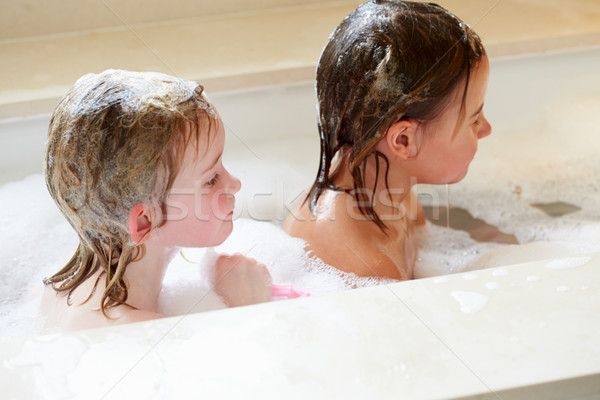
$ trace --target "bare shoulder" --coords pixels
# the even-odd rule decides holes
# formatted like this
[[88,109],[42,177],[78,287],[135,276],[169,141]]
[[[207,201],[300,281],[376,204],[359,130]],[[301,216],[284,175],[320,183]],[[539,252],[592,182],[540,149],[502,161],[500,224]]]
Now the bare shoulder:
[[301,238],[307,241],[307,250],[322,260],[327,264],[333,266],[342,271],[355,274],[364,277],[384,277],[396,279],[403,279],[394,258],[395,254],[388,252],[386,244],[388,238],[372,221],[361,218],[353,218],[347,214],[342,214],[334,219],[327,219],[311,222],[313,229],[304,230],[305,236]]
[[362,277],[390,278],[395,279],[405,279],[395,259],[395,255],[387,251],[386,246],[380,235],[375,229],[379,229],[373,222],[364,220],[364,224],[350,226],[338,233],[344,240],[336,240],[332,235],[328,241],[324,241],[325,246],[321,247],[320,256],[324,262],[346,272],[353,273]]
[[403,272],[407,269],[398,265],[399,260],[404,260],[403,241],[395,235],[393,240],[372,221],[366,218],[354,205],[354,199],[343,193],[327,191],[321,200],[315,214],[311,213],[306,203],[287,218],[283,226],[284,230],[292,236],[300,238],[307,242],[306,249],[309,253],[319,258],[324,262],[344,272],[354,273],[359,276],[384,277],[396,279],[408,279]]
[[309,225],[317,219],[316,215],[313,215],[309,207],[305,192],[296,202],[292,207],[288,215],[282,225],[282,229],[292,236],[297,237],[301,237],[304,230],[309,229]]

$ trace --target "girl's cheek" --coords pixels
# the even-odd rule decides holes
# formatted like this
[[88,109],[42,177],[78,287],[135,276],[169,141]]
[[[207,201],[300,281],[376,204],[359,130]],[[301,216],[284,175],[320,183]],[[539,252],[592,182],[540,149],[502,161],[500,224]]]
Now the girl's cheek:
[[186,202],[187,198],[181,195],[172,195],[167,198],[166,205],[166,219],[169,221],[176,221],[180,220],[185,219],[190,212],[193,212],[193,208],[190,210],[190,203]]
[[229,211],[229,207],[230,199],[233,195],[229,194],[223,190],[215,200],[214,204],[215,206],[215,214],[218,219],[223,219]]
[[202,221],[209,221],[214,218],[214,214],[213,203],[214,203],[212,193],[204,193],[201,200],[198,204],[199,209]]

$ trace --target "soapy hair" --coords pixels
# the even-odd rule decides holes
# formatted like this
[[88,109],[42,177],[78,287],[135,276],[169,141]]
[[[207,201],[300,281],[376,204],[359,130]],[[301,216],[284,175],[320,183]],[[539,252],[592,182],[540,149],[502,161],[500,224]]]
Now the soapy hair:
[[[471,70],[485,53],[482,43],[470,27],[448,11],[436,4],[379,0],[363,4],[346,17],[331,35],[321,55],[316,74],[316,87],[319,117],[318,123],[321,145],[321,153],[318,174],[306,199],[313,215],[321,193],[327,189],[352,192],[361,213],[373,221],[384,231],[386,226],[373,209],[374,195],[379,179],[380,158],[386,165],[384,183],[388,189],[389,160],[374,148],[392,125],[402,119],[413,119],[420,123],[425,123],[439,115],[450,102],[454,91],[460,83],[465,83],[459,122],[464,118],[464,104]],[[347,164],[353,178],[353,190],[340,188],[332,183],[341,169],[330,172],[332,161],[338,153],[347,157]],[[377,173],[374,188],[365,189],[365,172],[367,157],[375,155]]]
[[100,269],[106,283],[100,306],[103,314],[108,317],[104,309],[127,303],[127,285],[123,278],[128,264],[143,257],[145,245],[134,243],[130,234],[128,225],[130,209],[141,203],[149,207],[153,229],[161,224],[159,216],[164,215],[166,195],[179,169],[185,148],[191,140],[198,141],[201,133],[200,124],[210,123],[217,117],[203,93],[202,85],[158,73],[108,70],[98,74],[88,74],[80,78],[58,104],[51,118],[46,148],[44,171],[47,187],[52,197],[79,237],[79,245],[73,256],[59,272],[43,281],[59,292],[67,292],[69,305],[71,293],[82,283]]

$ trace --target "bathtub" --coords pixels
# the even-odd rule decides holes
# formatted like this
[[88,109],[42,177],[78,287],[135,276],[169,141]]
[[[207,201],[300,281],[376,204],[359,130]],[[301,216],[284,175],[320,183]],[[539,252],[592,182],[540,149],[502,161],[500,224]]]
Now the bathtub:
[[[529,399],[600,398],[600,277],[600,253],[592,245],[598,242],[599,211],[589,210],[599,199],[598,183],[587,179],[588,195],[548,194],[548,201],[565,200],[582,208],[587,221],[571,221],[580,230],[560,231],[560,219],[546,219],[551,233],[524,229],[515,233],[521,244],[545,239],[548,246],[526,254],[512,251],[490,268],[280,302],[179,316],[111,328],[27,337],[3,338],[0,380],[6,398],[126,398],[185,397],[388,398]],[[419,187],[423,201],[442,207],[446,202],[466,208],[501,229],[510,232],[515,216],[501,213],[507,199],[527,207],[529,187],[579,180],[571,175],[545,176],[544,171],[561,171],[556,165],[535,164],[538,157],[569,163],[578,158],[594,173],[600,173],[593,157],[600,148],[600,123],[596,114],[586,112],[600,103],[600,48],[492,60],[485,112],[495,132],[483,141],[467,179],[450,189],[450,199],[445,199],[446,188]],[[235,216],[280,223],[293,202],[315,177],[318,154],[313,83],[307,82],[235,92],[210,94],[227,124],[225,164],[245,182]],[[0,121],[0,183],[13,181],[40,171],[48,115]],[[502,173],[509,162],[520,170],[529,158],[532,170],[523,170],[523,182]],[[247,177],[248,173],[264,173],[264,179]],[[499,212],[488,212],[486,203]],[[480,193],[494,188],[498,193]],[[562,111],[570,120],[561,121]],[[539,215],[527,208],[527,215]]]

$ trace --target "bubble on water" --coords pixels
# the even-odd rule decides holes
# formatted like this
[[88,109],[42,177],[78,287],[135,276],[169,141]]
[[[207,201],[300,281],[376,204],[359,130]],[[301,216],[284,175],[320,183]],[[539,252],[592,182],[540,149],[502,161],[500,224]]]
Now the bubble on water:
[[569,288],[571,287],[564,285],[560,285],[562,286],[558,286],[556,289],[557,292],[565,292],[571,289]]
[[494,282],[488,282],[485,284],[485,288],[491,290],[495,290],[499,288],[501,286],[498,283]]
[[[590,116],[600,105],[600,96],[591,96],[583,98],[575,98],[547,105],[545,112],[540,118],[539,125],[547,139],[533,158],[530,149],[539,143],[538,132],[521,132],[495,125],[495,134],[483,141],[465,179],[451,187],[450,205],[465,209],[476,218],[480,218],[504,231],[515,235],[522,244],[536,241],[561,242],[560,246],[533,249],[529,254],[511,246],[506,254],[513,253],[513,257],[501,257],[503,265],[561,257],[567,254],[587,254],[600,251],[600,242],[592,239],[600,236],[600,224],[596,214],[600,207],[600,185],[595,177],[600,176],[600,164],[597,160],[598,139],[600,135],[600,125]],[[529,204],[563,202],[582,208],[578,212],[555,218],[545,215]],[[573,127],[573,121],[577,121],[577,131],[586,132],[586,140],[575,140],[567,144],[560,140],[567,126]],[[485,268],[502,265],[493,260],[486,260],[490,262],[478,264],[475,268]],[[518,150],[514,148],[512,137],[518,138],[521,144]],[[512,154],[514,162],[506,163],[507,154]],[[436,198],[445,198],[441,189]],[[457,258],[463,257],[461,252],[453,255]],[[539,179],[550,175],[552,179]]]
[[[66,257],[74,251],[78,242],[77,236],[47,193],[43,177],[37,174],[18,182],[12,182],[0,187],[0,203],[4,206],[0,211],[0,217],[4,222],[0,228],[0,266],[0,335],[25,335],[39,333],[42,322],[38,315],[43,288],[42,279],[58,271]],[[342,272],[307,254],[304,249],[305,243],[286,234],[275,224],[240,218],[235,221],[232,236],[215,250],[224,253],[241,253],[265,263],[272,275],[274,283],[291,284],[296,288],[315,295],[392,282],[393,280],[364,277]],[[178,254],[167,270],[162,290],[159,297],[159,311],[167,315],[180,315],[185,313],[225,308],[221,299],[211,288],[210,272],[214,264],[214,257],[210,256],[206,249],[184,249],[184,255],[191,263]],[[255,181],[264,181],[256,175]],[[273,213],[271,217],[277,220],[277,214]]]
[[0,227],[0,298],[0,335],[27,335],[39,332],[42,322],[39,317],[39,306],[44,286],[41,279],[58,271],[61,262],[76,248],[77,236],[59,211],[47,191],[43,177],[38,173],[20,181],[8,183],[0,187],[0,217],[4,222]]
[[468,280],[473,280],[477,278],[477,275],[473,273],[467,273],[463,275],[463,279]]
[[[290,284],[295,288],[309,293],[313,296],[345,290],[394,282],[396,280],[361,277],[354,274],[343,272],[326,264],[319,259],[312,256],[305,251],[306,244],[303,240],[291,237],[274,224],[243,218],[234,221],[234,228],[232,233],[223,244],[213,249],[218,254],[231,254],[238,253],[255,259],[266,265],[272,277],[273,283],[280,284]],[[202,249],[183,249],[184,257],[176,257],[167,270],[159,300],[159,311],[165,315],[180,315],[189,311],[198,312],[226,308],[220,297],[212,289],[210,276],[216,260],[215,254],[212,250]]]
[[498,243],[482,243],[471,239],[467,232],[455,230],[433,224],[428,221],[425,227],[418,229],[416,234],[419,245],[419,259],[416,263],[414,273],[416,278],[420,278],[436,276],[457,272],[461,272],[472,262],[476,259],[478,255],[500,246]]
[[[415,267],[415,277],[426,277],[537,260],[564,259],[552,265],[573,268],[576,262],[565,263],[564,258],[582,260],[592,253],[600,251],[600,222],[597,214],[600,207],[600,164],[596,155],[600,136],[600,127],[595,119],[590,117],[600,105],[599,95],[585,98],[564,100],[547,106],[543,117],[535,127],[521,130],[504,127],[497,123],[494,134],[483,141],[465,179],[451,186],[449,203],[453,206],[465,209],[473,216],[516,236],[523,245],[517,246],[476,242],[465,232],[427,224],[423,229],[418,229],[419,259]],[[12,329],[13,323],[27,320],[26,314],[37,307],[42,290],[42,278],[56,273],[62,260],[76,248],[77,237],[47,193],[42,176],[38,174],[18,182],[12,182],[0,187],[0,243],[0,318],[0,334],[34,329],[34,323]],[[262,217],[266,221],[282,222],[293,199],[299,198],[314,179],[314,169],[318,161],[318,140],[315,135],[309,139],[286,138],[280,141],[272,140],[260,146],[252,142],[252,154],[242,145],[237,152],[227,149],[224,155],[226,165],[243,183],[237,201],[243,208],[242,216]],[[312,259],[301,261],[302,246],[286,242],[261,244],[259,253],[269,259],[269,266],[278,279],[289,279],[312,288],[316,293],[346,289],[355,286],[377,284],[376,280],[363,279],[350,275],[339,275],[337,271]],[[179,269],[167,269],[166,291],[183,292],[189,291],[176,285],[188,276],[202,283],[202,265],[189,266],[178,257]],[[582,209],[578,212],[555,218],[546,215],[529,204],[565,201]],[[563,141],[564,131],[573,129],[572,122],[577,120],[577,131],[586,132],[586,140]],[[441,199],[445,203],[445,187],[433,188],[422,186],[432,199]],[[292,263],[289,271],[273,267],[276,263],[270,252]],[[301,278],[299,271],[326,279],[322,286],[317,279]],[[32,307],[28,310],[15,306],[28,302]],[[544,146],[539,146],[539,133],[545,136]],[[282,240],[274,234],[264,240]],[[545,241],[545,245],[533,246],[533,241]],[[271,196],[255,196],[256,193],[271,193]],[[537,148],[535,157],[531,156],[531,148]],[[240,238],[235,245],[245,248]],[[519,140],[520,146],[515,147],[513,138]],[[254,238],[254,233],[248,230],[244,233]],[[491,252],[491,257],[476,263]],[[237,219],[234,223],[234,236],[237,229]],[[507,162],[507,155],[511,155],[511,162]]]
[[527,276],[526,279],[529,282],[534,282],[539,281],[542,279],[538,276],[534,275],[529,275],[531,276]]

